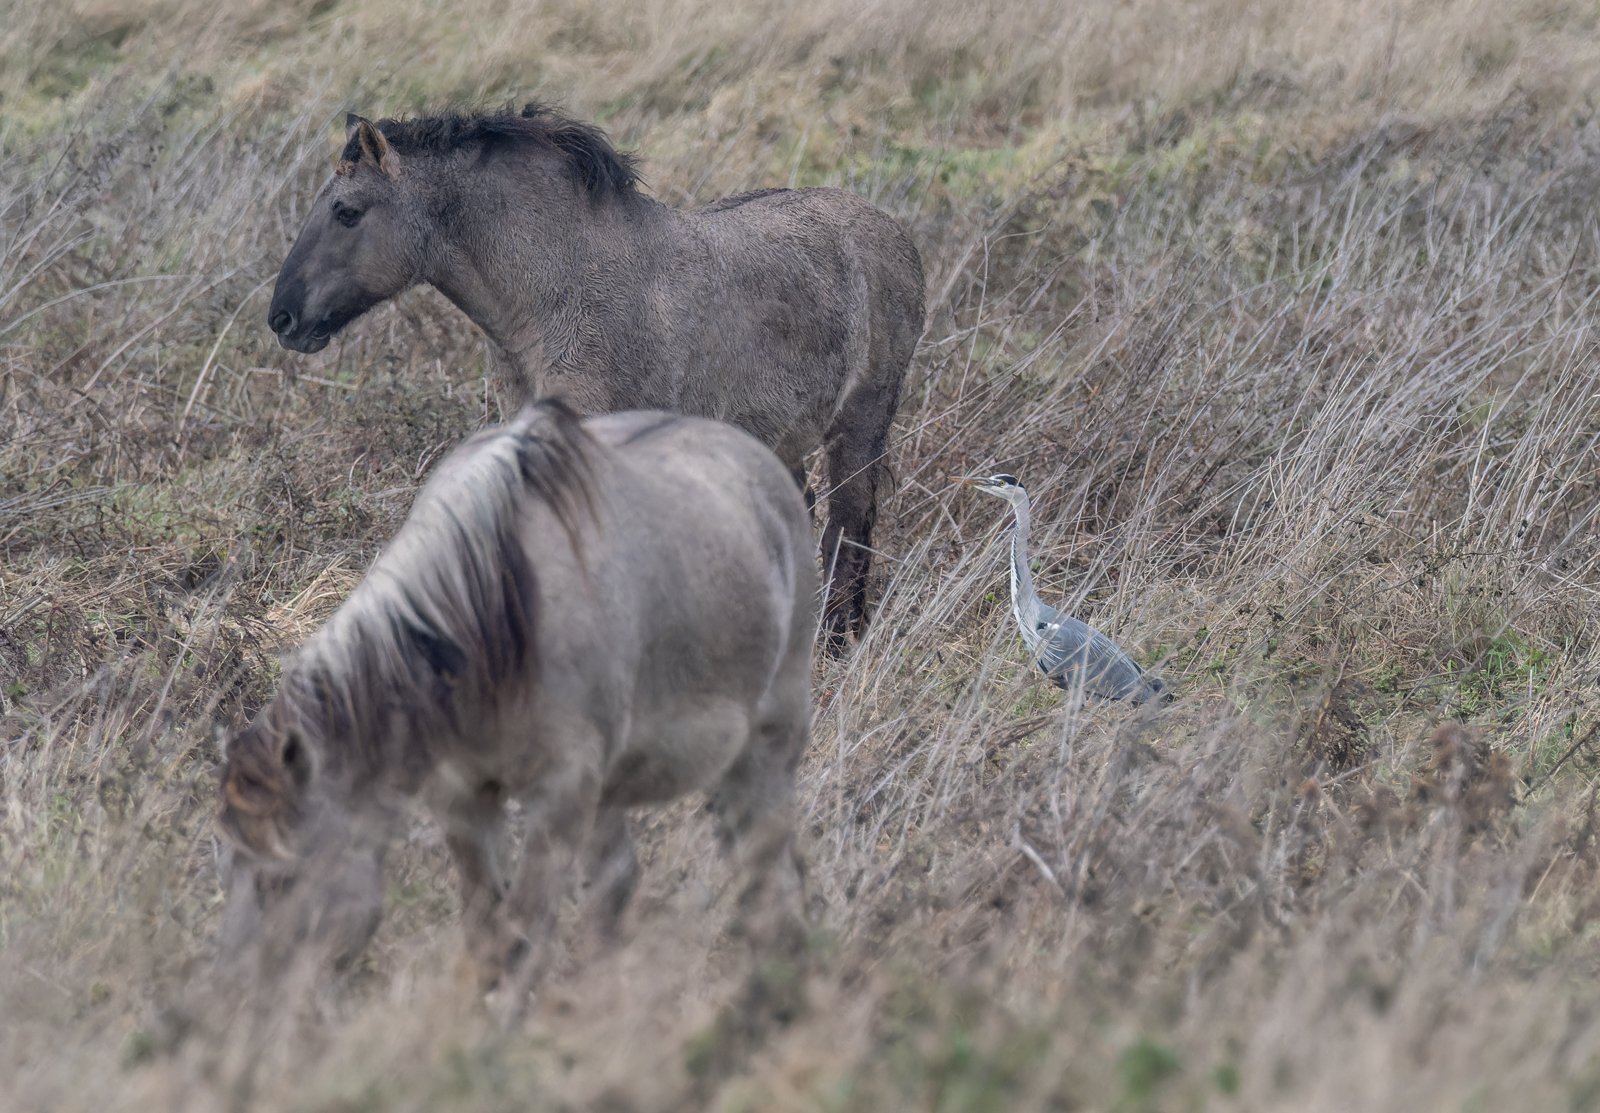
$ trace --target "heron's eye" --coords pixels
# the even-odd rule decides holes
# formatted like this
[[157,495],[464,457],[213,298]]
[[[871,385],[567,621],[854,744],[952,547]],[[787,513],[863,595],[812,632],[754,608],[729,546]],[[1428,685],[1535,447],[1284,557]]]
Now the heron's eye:
[[342,225],[348,228],[353,227],[357,224],[363,215],[363,211],[352,207],[339,200],[334,200],[331,207],[334,218]]

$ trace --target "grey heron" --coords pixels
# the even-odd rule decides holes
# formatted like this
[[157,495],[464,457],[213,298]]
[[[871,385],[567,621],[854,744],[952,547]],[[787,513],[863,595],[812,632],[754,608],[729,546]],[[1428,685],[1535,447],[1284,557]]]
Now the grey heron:
[[1010,545],[1012,609],[1025,645],[1038,668],[1054,683],[1069,691],[1080,689],[1087,694],[1108,699],[1128,699],[1137,704],[1151,698],[1166,700],[1173,698],[1164,683],[1147,673],[1123,650],[1102,633],[1040,601],[1034,586],[1027,549],[1030,523],[1030,506],[1028,493],[1013,474],[958,476],[957,481],[1009,502],[1017,518]]

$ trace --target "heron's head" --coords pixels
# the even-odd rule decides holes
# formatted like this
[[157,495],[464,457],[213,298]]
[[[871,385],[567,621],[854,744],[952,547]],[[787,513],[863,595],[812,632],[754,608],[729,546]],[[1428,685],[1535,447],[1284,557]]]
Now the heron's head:
[[1026,493],[1016,476],[1002,473],[988,476],[976,475],[954,477],[957,483],[973,486],[979,490],[1013,503],[1021,496],[1025,497]]

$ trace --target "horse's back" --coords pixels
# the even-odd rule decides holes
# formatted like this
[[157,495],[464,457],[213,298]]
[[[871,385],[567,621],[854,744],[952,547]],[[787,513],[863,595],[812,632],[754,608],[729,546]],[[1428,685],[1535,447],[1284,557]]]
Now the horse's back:
[[810,592],[812,531],[809,514],[789,472],[771,450],[744,430],[710,419],[649,411],[631,411],[588,419],[585,427],[608,452],[614,486],[609,498],[622,517],[615,528],[632,535],[628,542],[654,575],[704,586],[706,596],[694,602],[707,613],[744,606],[719,587],[741,577],[782,588],[780,596],[769,601],[773,609],[792,610],[795,590]]
[[[714,417],[739,425],[773,447],[792,469],[824,438],[852,384],[864,375],[879,379],[884,396],[895,396],[923,324],[923,279],[919,257],[906,231],[891,217],[851,192],[830,188],[761,191],[732,198],[701,210],[673,214],[674,243],[652,296],[661,309],[663,348],[636,396],[646,404]],[[889,417],[872,413],[863,419],[886,426]]]
[[[752,245],[767,266],[783,270],[836,257],[849,260],[881,273],[886,284],[915,297],[919,310],[922,297],[921,260],[906,230],[891,216],[849,190],[830,187],[813,187],[801,189],[764,189],[727,198],[686,214],[717,242],[755,237]],[[775,246],[786,252],[797,247],[801,255],[779,253]]]
[[769,449],[741,430],[708,419],[635,411],[589,418],[584,425],[600,448],[598,524],[588,555],[603,605],[592,613],[574,597],[569,617],[585,628],[605,631],[604,641],[587,643],[604,659],[590,670],[610,675],[617,689],[613,696],[628,712],[609,748],[606,800],[619,805],[671,798],[722,769],[777,700],[801,694],[800,714],[806,714],[815,589],[810,521],[802,499],[785,469]]
[[718,489],[710,492],[748,500],[751,506],[764,505],[781,514],[789,525],[809,531],[809,518],[802,499],[785,467],[772,450],[746,431],[717,420],[652,410],[633,410],[587,418],[585,429],[615,460],[637,471],[635,482],[666,485],[678,497],[693,497],[694,492],[682,485],[691,482]]

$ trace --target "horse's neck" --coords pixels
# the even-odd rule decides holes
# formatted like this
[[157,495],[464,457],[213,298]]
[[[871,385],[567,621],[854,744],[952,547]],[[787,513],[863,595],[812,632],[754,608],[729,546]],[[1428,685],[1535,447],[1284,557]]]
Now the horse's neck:
[[[661,250],[669,209],[643,196],[612,197],[596,203],[564,186],[533,191],[507,167],[478,182],[475,196],[464,196],[442,249],[436,251],[426,278],[484,331],[496,352],[502,375],[526,391],[536,386],[542,368],[569,363],[586,335],[605,334],[607,322],[587,319],[595,315],[620,314],[623,323],[635,315],[631,301],[642,299],[649,260]],[[571,328],[569,318],[580,311],[585,317],[585,329]],[[605,298],[586,293],[597,285],[603,286]]]
[[497,373],[525,391],[533,387],[544,358],[541,306],[518,295],[518,285],[506,264],[492,257],[474,257],[462,251],[449,251],[449,263],[429,274],[429,281],[485,332],[495,357]]

